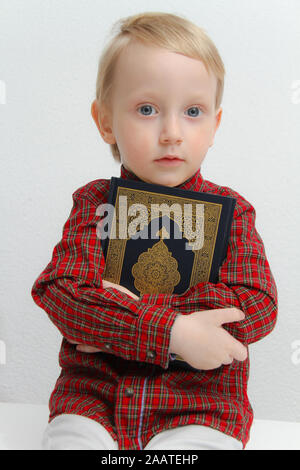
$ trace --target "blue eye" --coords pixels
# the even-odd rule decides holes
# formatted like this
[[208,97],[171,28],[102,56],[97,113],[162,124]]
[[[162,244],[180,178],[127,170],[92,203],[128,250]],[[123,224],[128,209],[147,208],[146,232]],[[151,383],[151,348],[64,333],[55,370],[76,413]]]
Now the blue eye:
[[[147,104],[148,105],[143,105],[138,108],[139,109],[145,109],[145,107],[147,111],[148,109],[148,111],[152,109],[150,108],[154,109],[152,106]],[[143,115],[147,115],[148,116],[152,114],[150,114],[147,112],[147,113]]]
[[[138,108],[139,110],[146,109],[146,113],[144,113],[142,112],[143,115],[148,116],[152,115],[151,113],[151,109],[155,110],[153,109],[155,108],[151,105],[147,104],[145,105],[143,105]],[[189,114],[190,117],[198,117],[200,113],[202,113],[201,109],[199,107],[195,106],[188,108],[188,111],[193,110],[194,110],[192,114]],[[196,110],[196,114],[195,112]]]
[[194,107],[189,108],[188,112],[190,110],[198,110],[198,113],[188,114],[192,117],[198,117],[199,113],[202,112],[198,107],[194,106]]

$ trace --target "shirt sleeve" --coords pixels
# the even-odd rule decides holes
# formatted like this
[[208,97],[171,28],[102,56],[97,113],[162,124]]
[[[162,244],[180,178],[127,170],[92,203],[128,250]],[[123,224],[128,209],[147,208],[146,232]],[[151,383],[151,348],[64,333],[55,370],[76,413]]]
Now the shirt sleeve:
[[[228,307],[237,307],[245,313],[245,319],[239,322],[226,323],[222,325],[230,334],[245,345],[255,342],[261,339],[272,331],[277,319],[278,303],[276,286],[266,255],[263,242],[255,227],[255,219],[256,215],[254,207],[243,198],[235,209],[228,246],[227,255],[220,268],[218,283],[202,282],[188,289],[184,294],[165,296],[165,304],[183,313]],[[161,294],[155,297],[145,293],[140,299],[146,303],[155,303],[156,299],[161,299]]]
[[112,287],[103,289],[101,276],[105,265],[105,261],[101,247],[101,242],[96,233],[97,224],[100,219],[96,214],[97,206],[86,197],[86,193],[78,190],[73,193],[73,205],[68,219],[64,225],[62,237],[53,250],[52,259],[34,283],[31,292],[34,302],[46,312],[51,320],[66,339],[96,347],[104,352],[113,354],[128,360],[140,361],[159,365],[166,369],[170,360],[169,351],[171,329],[178,313],[170,307],[154,305],[147,305]]

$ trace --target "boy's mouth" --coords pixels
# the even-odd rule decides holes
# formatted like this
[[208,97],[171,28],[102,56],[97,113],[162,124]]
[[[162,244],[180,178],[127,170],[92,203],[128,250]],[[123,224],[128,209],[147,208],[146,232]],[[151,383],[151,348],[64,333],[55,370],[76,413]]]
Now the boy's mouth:
[[182,159],[176,155],[164,155],[164,156],[158,159],[157,161],[166,160],[175,160],[182,161]]
[[154,160],[158,163],[168,165],[174,165],[179,164],[184,161],[182,159],[176,155],[166,155],[156,160]]

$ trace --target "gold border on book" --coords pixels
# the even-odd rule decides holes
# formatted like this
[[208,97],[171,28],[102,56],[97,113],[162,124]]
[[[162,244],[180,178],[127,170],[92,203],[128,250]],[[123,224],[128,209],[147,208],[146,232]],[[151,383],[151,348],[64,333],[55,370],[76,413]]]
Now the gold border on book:
[[[195,256],[190,281],[190,287],[202,282],[206,282],[209,280],[214,251],[218,230],[222,208],[222,204],[177,196],[138,190],[119,186],[117,190],[114,215],[112,225],[116,224],[116,234],[119,234],[119,222],[118,218],[119,212],[119,200],[120,196],[126,196],[128,208],[131,204],[142,204],[147,207],[148,215],[148,220],[140,230],[142,230],[146,224],[151,222],[151,204],[166,204],[170,207],[172,204],[177,203],[181,206],[182,214],[184,214],[184,204],[192,204],[192,228],[196,227],[196,204],[204,204],[204,245],[201,249],[193,250]],[[109,240],[106,257],[106,262],[102,278],[120,285],[120,281],[127,241],[131,238],[124,239],[114,238]],[[127,219],[127,227],[133,218],[130,215]],[[182,237],[191,241],[187,234],[182,233]],[[174,213],[170,212],[170,218],[176,223],[174,219]],[[139,295],[141,295],[149,292],[144,292]]]

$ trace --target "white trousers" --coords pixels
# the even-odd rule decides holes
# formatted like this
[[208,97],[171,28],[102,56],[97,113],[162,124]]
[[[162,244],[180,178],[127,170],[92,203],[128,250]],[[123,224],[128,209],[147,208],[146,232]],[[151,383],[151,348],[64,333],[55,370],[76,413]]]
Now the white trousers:
[[[42,442],[42,450],[118,450],[118,443],[111,436],[104,426],[91,419],[84,416],[73,414],[61,414],[53,419],[47,426],[43,435]],[[193,424],[162,431],[154,436],[147,444],[143,450],[235,450],[243,450],[242,442],[234,438],[208,426]]]

